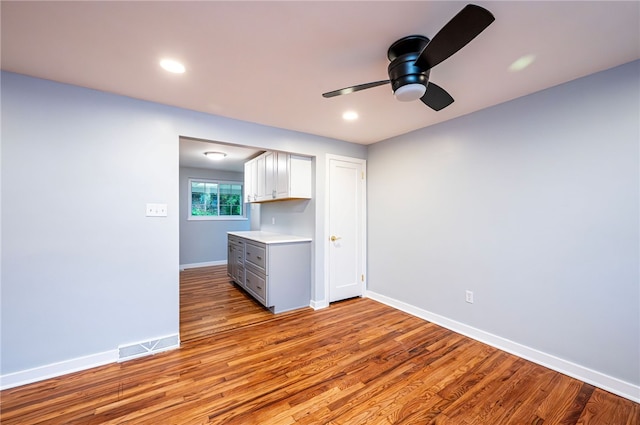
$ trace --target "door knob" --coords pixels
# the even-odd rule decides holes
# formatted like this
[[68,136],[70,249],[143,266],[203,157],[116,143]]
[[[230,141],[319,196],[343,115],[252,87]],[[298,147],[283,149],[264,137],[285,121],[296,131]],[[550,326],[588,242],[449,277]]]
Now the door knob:
[[334,242],[340,239],[341,239],[341,237],[337,237],[332,235],[330,238],[331,241]]

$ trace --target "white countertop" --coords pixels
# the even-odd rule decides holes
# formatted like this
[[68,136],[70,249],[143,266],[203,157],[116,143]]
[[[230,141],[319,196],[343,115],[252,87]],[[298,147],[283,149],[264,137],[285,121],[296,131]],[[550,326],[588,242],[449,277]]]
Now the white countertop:
[[287,243],[304,242],[309,242],[313,240],[308,237],[304,237],[293,235],[282,234],[262,231],[235,231],[233,232],[228,232],[229,235],[233,235],[258,242],[269,244]]

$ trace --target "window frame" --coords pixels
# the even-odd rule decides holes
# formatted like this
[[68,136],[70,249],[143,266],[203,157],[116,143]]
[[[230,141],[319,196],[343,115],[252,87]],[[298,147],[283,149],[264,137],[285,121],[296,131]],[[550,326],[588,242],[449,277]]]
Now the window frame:
[[[246,208],[243,201],[244,199],[244,182],[238,181],[219,180],[203,178],[191,177],[188,180],[188,187],[187,191],[188,197],[188,208],[187,221],[226,221],[247,220],[246,212]],[[242,215],[232,215],[196,216],[192,215],[193,202],[193,195],[192,188],[194,183],[217,184],[217,191],[218,199],[220,199],[220,185],[241,185],[240,203],[242,210]],[[218,212],[220,212],[220,206],[218,203]]]

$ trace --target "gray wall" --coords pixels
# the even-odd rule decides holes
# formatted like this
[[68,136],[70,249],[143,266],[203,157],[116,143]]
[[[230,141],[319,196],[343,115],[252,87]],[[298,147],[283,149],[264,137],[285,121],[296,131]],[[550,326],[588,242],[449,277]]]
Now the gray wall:
[[260,229],[266,231],[312,237],[314,229],[314,223],[315,199],[309,200],[293,200],[264,203],[260,204]]
[[[178,193],[177,137],[165,107],[3,72],[1,77],[2,123],[2,170],[1,370],[4,374],[115,349],[120,345],[176,334],[179,330],[177,201]],[[168,217],[145,218],[145,206],[148,202],[168,204]]]
[[[466,116],[370,146],[368,192],[368,289],[383,295],[569,361],[636,385],[640,383],[639,195],[639,170],[640,62],[634,62]],[[475,304],[464,303],[466,289],[474,291]]]
[[[249,230],[250,226],[249,215],[250,208],[247,209],[247,220],[188,220],[189,214],[189,199],[190,193],[189,178],[197,178],[221,181],[229,181],[244,182],[244,173],[198,168],[180,167],[179,173],[180,211],[180,265],[188,265],[211,262],[227,262],[227,232]],[[245,209],[248,204],[244,204]]]
[[[314,156],[324,165],[327,153],[366,158],[365,146],[199,113],[6,72],[1,73],[2,124],[1,193],[2,214],[1,255],[1,374],[6,374],[113,350],[119,345],[148,340],[179,332],[179,180],[178,147],[180,136],[192,137]],[[324,300],[324,251],[317,248],[314,260],[313,299]],[[324,201],[322,197],[313,202],[314,241],[322,239]],[[168,204],[168,218],[145,218],[145,206],[148,202]],[[314,177],[316,194],[324,194],[325,168],[317,166]],[[302,232],[308,232],[306,221]]]

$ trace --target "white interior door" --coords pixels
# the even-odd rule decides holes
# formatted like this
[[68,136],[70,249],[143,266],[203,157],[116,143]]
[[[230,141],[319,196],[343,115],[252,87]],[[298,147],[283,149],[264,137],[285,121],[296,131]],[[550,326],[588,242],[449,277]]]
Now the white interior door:
[[333,158],[329,157],[328,224],[328,250],[329,302],[363,295],[364,291],[365,239],[365,161],[360,159],[340,158]]

